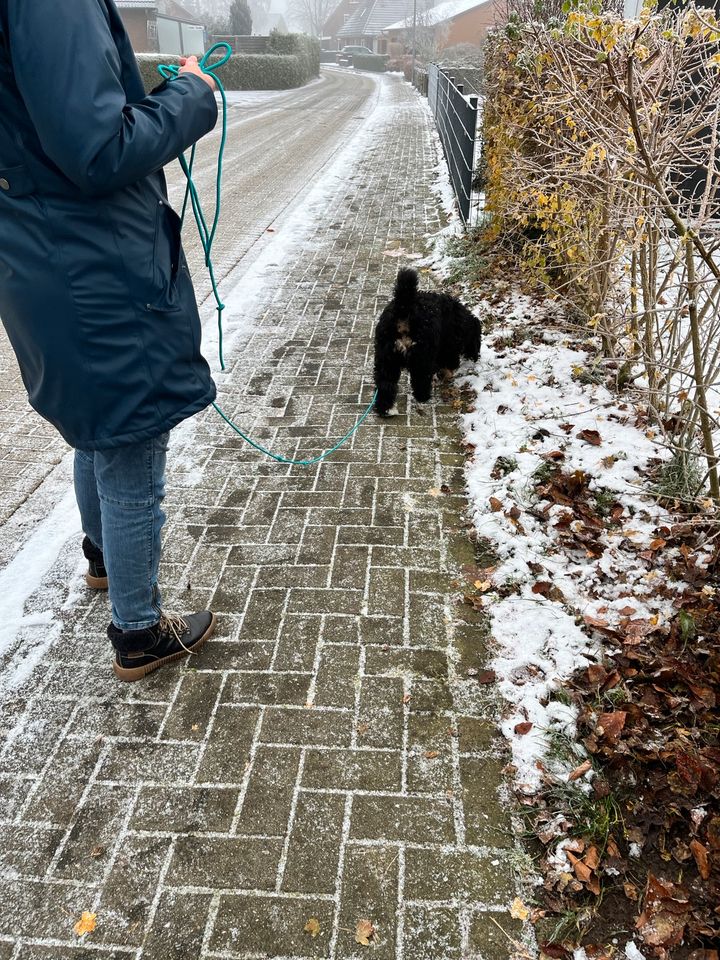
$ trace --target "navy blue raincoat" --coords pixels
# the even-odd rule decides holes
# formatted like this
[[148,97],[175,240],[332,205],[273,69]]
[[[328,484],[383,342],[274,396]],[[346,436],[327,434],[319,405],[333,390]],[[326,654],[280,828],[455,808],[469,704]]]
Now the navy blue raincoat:
[[211,130],[218,119],[214,93],[202,79],[187,74],[146,96],[133,52],[113,0],[0,0],[0,315],[12,343],[32,406],[56,427],[72,446],[88,450],[109,448],[155,437],[209,404],[216,396],[208,365],[200,353],[200,323],[192,284],[181,247],[179,218],[169,205],[162,167]]

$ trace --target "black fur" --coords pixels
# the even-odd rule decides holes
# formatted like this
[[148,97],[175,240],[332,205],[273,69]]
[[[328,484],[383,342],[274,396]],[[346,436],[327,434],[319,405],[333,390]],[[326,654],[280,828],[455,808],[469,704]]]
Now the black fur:
[[381,313],[375,329],[375,382],[378,392],[375,411],[383,417],[394,407],[400,375],[403,369],[409,370],[412,393],[418,402],[426,402],[431,399],[433,376],[443,370],[456,371],[462,358],[476,361],[479,355],[481,340],[481,323],[460,301],[450,295],[418,290],[418,275],[415,270],[404,268],[399,271],[395,286],[394,297]]

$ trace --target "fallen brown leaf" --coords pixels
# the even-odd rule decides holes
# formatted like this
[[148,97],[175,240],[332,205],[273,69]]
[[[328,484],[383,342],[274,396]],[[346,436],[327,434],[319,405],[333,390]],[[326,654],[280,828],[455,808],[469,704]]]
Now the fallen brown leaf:
[[314,918],[310,918],[304,927],[304,932],[309,934],[313,938],[317,937],[321,931],[321,929],[318,919]]
[[602,444],[601,438],[597,430],[584,429],[578,433],[579,438],[592,445],[598,446]]
[[491,670],[486,670],[480,672],[475,679],[476,679],[479,684],[487,684],[494,683],[496,679],[496,675],[495,671]]
[[82,913],[81,917],[76,923],[73,928],[76,935],[80,937],[93,932],[96,928],[96,914],[87,911]]
[[568,779],[569,782],[573,782],[579,779],[583,776],[590,770],[592,765],[590,760],[586,760],[569,774]]
[[370,946],[375,939],[376,929],[371,921],[367,920],[359,920],[356,927],[355,936],[355,942],[364,946]]
[[689,845],[696,863],[699,872],[703,880],[708,880],[710,877],[710,867],[708,854],[708,850],[703,844],[696,840],[692,840]]

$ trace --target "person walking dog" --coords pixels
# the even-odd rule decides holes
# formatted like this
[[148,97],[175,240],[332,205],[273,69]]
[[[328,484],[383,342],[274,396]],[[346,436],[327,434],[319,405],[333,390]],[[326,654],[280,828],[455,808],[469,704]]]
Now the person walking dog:
[[193,288],[181,245],[179,218],[169,205],[162,168],[215,127],[218,114],[213,82],[192,57],[185,59],[178,78],[146,95],[131,46],[113,0],[0,0],[0,313],[33,408],[55,426],[75,451],[74,481],[84,534],[83,550],[89,562],[88,585],[109,590],[113,617],[107,631],[115,652],[114,671],[121,680],[137,680],[163,664],[198,651],[214,628],[215,616],[208,610],[182,618],[163,613],[158,583],[166,454],[170,429],[213,402],[216,389],[200,349],[201,327]]

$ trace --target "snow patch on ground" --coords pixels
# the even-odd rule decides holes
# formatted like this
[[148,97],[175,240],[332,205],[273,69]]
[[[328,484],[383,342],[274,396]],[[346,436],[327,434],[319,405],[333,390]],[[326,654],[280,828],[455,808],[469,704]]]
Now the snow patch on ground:
[[[504,323],[487,334],[476,370],[460,381],[477,395],[473,410],[462,418],[465,440],[475,450],[466,471],[472,518],[479,537],[489,542],[498,562],[488,573],[490,584],[484,597],[498,650],[493,665],[507,709],[502,729],[511,743],[517,788],[532,794],[541,786],[544,769],[563,774],[547,752],[556,733],[575,739],[576,709],[552,698],[565,679],[600,657],[600,645],[580,626],[590,618],[603,627],[616,630],[628,617],[667,620],[674,614],[671,600],[657,596],[657,573],[638,558],[638,545],[648,549],[665,517],[657,504],[642,493],[641,478],[650,460],[667,456],[657,443],[634,425],[635,412],[601,385],[585,382],[577,375],[588,367],[588,354],[569,343],[557,326],[543,321],[543,312],[552,315],[550,304],[540,308],[523,296],[511,294],[492,313]],[[567,507],[561,503],[537,499],[538,473],[560,464],[564,475],[581,471],[590,478],[589,490],[607,504],[622,504],[622,516],[611,530],[598,529],[596,537],[602,555],[582,547],[582,537],[589,535],[575,520],[567,527]],[[564,522],[566,538],[578,535],[577,550],[560,543]],[[544,593],[532,592],[538,581],[547,584]],[[548,587],[562,594],[548,598]]]
[[49,607],[35,610],[28,609],[28,601],[37,592],[43,578],[49,573],[65,543],[80,534],[80,521],[73,490],[70,488],[28,538],[20,550],[0,574],[0,695],[19,688],[31,674],[61,632],[61,626],[54,613],[54,595],[49,594]]

